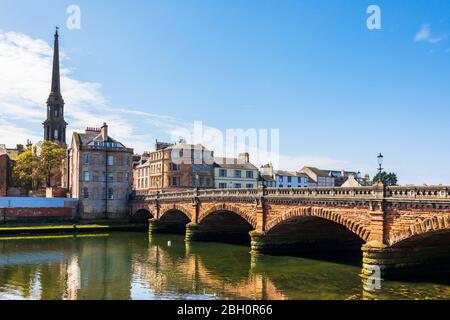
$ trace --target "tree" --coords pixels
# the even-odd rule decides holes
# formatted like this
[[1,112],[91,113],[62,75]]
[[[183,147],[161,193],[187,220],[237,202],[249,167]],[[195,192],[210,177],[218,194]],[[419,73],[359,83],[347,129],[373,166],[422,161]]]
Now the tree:
[[15,186],[23,188],[27,190],[35,190],[39,185],[39,159],[36,154],[36,148],[29,146],[23,153],[18,156],[15,162],[13,169],[13,179],[15,183]]
[[51,185],[52,177],[57,176],[59,172],[61,167],[61,163],[65,155],[65,149],[61,147],[57,144],[53,142],[49,141],[44,141],[41,146],[40,161],[39,170],[39,174],[42,180],[45,181],[46,187],[50,187]]
[[23,153],[19,155],[13,169],[13,175],[16,186],[29,190],[38,190],[44,183],[46,187],[51,187],[52,177],[53,177],[58,175],[61,167],[61,162],[65,155],[65,149],[53,142],[45,141],[40,146],[40,148],[29,146]]
[[385,186],[396,186],[398,182],[397,175],[394,173],[388,173],[384,171],[381,171],[383,172],[377,174],[373,179],[374,184],[380,180],[382,181]]

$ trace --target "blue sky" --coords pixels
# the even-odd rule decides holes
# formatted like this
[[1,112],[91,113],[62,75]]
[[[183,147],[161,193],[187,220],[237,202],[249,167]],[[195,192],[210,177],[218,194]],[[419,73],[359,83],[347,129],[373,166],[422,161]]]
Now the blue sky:
[[[133,110],[134,115],[121,114],[112,120],[111,135],[128,119],[126,134],[120,131],[116,135],[138,139],[124,142],[138,151],[151,149],[155,138],[168,139],[168,132],[164,126],[165,116],[172,124],[202,121],[207,126],[223,130],[230,128],[255,128],[280,129],[280,151],[287,160],[281,163],[289,169],[298,169],[305,164],[348,169],[373,174],[376,167],[376,155],[381,151],[385,156],[385,167],[398,173],[401,183],[450,184],[450,127],[450,2],[442,0],[422,1],[338,1],[267,1],[259,0],[137,1],[44,1],[0,0],[0,28],[3,34],[14,32],[51,45],[54,26],[61,26],[61,49],[66,57],[62,62],[68,77],[82,87],[93,86],[96,95],[105,101],[103,106],[115,106],[113,110]],[[366,9],[371,3],[381,7],[382,30],[368,30],[366,26]],[[80,112],[70,114],[71,103],[65,94],[63,89],[69,121],[74,129],[80,129],[83,109],[90,109],[89,99],[72,109]],[[81,30],[68,30],[66,9],[71,3],[81,7]],[[6,136],[0,122],[0,142],[17,143],[24,135]],[[159,124],[153,127],[141,119],[137,112],[151,113]],[[41,126],[37,119],[26,126],[28,131],[41,136]],[[10,114],[4,114],[4,126],[22,123]],[[95,120],[109,111],[96,106]],[[49,89],[44,88],[42,94],[42,109]]]

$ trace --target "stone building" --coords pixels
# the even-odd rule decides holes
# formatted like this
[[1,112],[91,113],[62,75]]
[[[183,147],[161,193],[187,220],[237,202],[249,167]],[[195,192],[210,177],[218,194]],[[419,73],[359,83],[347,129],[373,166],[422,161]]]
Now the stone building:
[[0,154],[0,197],[5,197],[7,196],[9,181],[9,158],[7,154]]
[[238,156],[240,158],[215,158],[214,170],[215,188],[225,189],[228,188],[237,188],[235,189],[245,188],[249,189],[258,187],[258,171],[257,167],[250,163],[249,154],[245,153]]
[[213,152],[200,145],[187,144],[184,140],[178,143],[174,144],[159,142],[156,143],[155,151],[144,153],[141,157],[141,161],[133,168],[133,190],[139,194],[145,194],[158,191],[162,192],[196,188],[214,188],[214,176],[213,167],[214,159]]
[[128,214],[128,200],[131,192],[133,156],[133,149],[128,148],[108,135],[108,127],[106,123],[100,128],[87,128],[84,133],[73,133],[71,145],[68,151],[68,160],[64,169],[62,182],[64,187],[68,189],[72,198],[79,198],[81,219],[105,219],[126,218]]
[[[25,151],[23,144],[19,144],[14,148],[7,148],[5,144],[0,144],[0,197],[13,196],[20,196],[22,191],[15,187],[12,174],[14,165],[17,157]],[[28,141],[28,146],[32,143]]]

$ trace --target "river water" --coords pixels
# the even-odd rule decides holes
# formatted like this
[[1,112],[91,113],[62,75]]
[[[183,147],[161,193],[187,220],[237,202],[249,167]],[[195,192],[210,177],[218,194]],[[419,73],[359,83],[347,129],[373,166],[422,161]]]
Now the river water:
[[412,282],[408,281],[401,282],[383,281],[380,291],[364,291],[360,276],[360,257],[355,257],[337,262],[286,256],[266,256],[252,257],[249,253],[249,247],[229,244],[199,242],[186,244],[182,236],[174,235],[154,235],[150,237],[144,233],[119,233],[83,235],[60,235],[32,237],[13,237],[0,239],[0,299],[203,299],[433,299],[450,299],[450,279],[444,276]]

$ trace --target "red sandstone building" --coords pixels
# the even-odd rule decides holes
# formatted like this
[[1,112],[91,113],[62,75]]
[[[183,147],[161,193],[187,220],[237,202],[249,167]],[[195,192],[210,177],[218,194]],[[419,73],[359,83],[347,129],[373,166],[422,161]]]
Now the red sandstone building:
[[142,155],[141,160],[134,168],[133,173],[133,189],[139,194],[145,194],[158,191],[172,191],[196,188],[214,188],[214,168],[213,170],[214,158],[213,151],[207,150],[204,146],[188,144],[182,141],[180,143],[172,144],[157,142],[155,151],[151,152],[147,152]]
[[0,197],[6,197],[7,195],[9,180],[9,159],[7,154],[0,154]]

